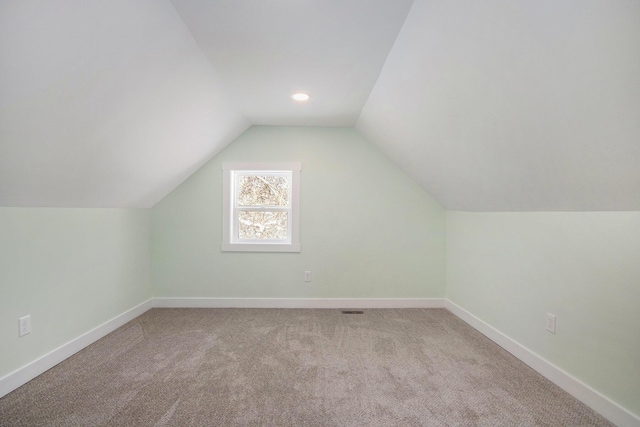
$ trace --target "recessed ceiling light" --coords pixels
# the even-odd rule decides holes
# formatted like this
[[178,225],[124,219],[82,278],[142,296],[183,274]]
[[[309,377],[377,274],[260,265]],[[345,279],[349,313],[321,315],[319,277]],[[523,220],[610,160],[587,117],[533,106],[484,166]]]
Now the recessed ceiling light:
[[296,101],[306,101],[310,99],[310,95],[306,93],[300,92],[292,94],[291,97],[291,98]]

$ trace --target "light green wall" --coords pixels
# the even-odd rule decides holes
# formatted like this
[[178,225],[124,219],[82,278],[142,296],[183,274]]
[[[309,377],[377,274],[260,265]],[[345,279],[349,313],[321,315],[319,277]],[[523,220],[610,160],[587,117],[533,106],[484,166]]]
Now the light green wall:
[[[0,208],[0,378],[151,297],[357,298],[414,297],[444,297],[448,298],[503,333],[638,415],[640,410],[640,212],[578,213],[476,213],[444,212],[441,206],[352,129],[322,128],[253,127],[150,210],[99,209]],[[221,253],[221,162],[301,162],[301,253]],[[33,333],[22,338],[17,337],[17,318],[28,314],[32,315]],[[545,331],[546,312],[557,314],[558,330],[555,336]],[[313,282],[303,282],[303,270],[313,271]]]
[[[150,233],[149,210],[117,209],[10,208],[0,208],[0,378],[150,298],[151,294],[149,245]],[[33,333],[18,338],[18,318],[30,314]]]
[[[454,302],[513,339],[636,414],[640,414],[640,212],[524,213],[475,213],[447,212],[447,298]],[[546,312],[557,315],[557,333],[553,335],[545,330]]]
[[[353,129],[321,128],[252,127],[152,209],[152,249],[154,290],[157,297],[347,298],[405,297],[412,298],[443,297],[445,292],[445,216],[443,208]],[[301,253],[243,253],[221,252],[221,218],[222,162],[288,162],[301,161]],[[304,283],[304,270],[312,270],[312,282]]]

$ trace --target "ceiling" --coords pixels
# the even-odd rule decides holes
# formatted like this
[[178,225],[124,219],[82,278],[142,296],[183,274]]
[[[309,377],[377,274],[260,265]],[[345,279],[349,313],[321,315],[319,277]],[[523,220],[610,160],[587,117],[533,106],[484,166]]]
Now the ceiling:
[[[541,0],[537,1],[411,0],[129,0],[73,2],[69,0],[0,0],[0,206],[151,207],[251,125],[326,126],[355,127],[448,209],[478,211],[640,210],[640,2],[633,0]],[[299,106],[288,97],[294,90],[311,93],[311,101]]]
[[435,1],[415,2],[356,126],[358,130],[381,149],[448,209],[472,211],[567,211],[640,210],[640,0]]
[[0,0],[0,206],[129,207],[151,207],[247,128],[251,124],[228,97],[226,88],[171,4],[165,1],[147,0],[124,1]]
[[[413,1],[410,0],[171,0],[174,6],[183,19],[201,49],[214,66],[245,117],[256,125],[322,126],[353,126],[374,85]],[[312,94],[313,101],[301,106],[291,102],[289,95],[298,90]]]

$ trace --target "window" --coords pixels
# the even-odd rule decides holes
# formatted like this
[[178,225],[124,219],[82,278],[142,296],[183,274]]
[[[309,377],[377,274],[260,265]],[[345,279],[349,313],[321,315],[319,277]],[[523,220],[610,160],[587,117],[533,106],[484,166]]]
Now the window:
[[236,163],[224,163],[222,167],[223,171],[223,228],[222,251],[285,252],[300,252],[299,235],[299,184],[301,163],[256,164]]

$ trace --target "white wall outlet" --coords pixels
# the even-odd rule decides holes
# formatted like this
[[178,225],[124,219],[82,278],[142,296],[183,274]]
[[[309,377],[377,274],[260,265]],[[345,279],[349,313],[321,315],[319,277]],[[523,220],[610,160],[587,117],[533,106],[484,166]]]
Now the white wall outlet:
[[31,322],[30,315],[29,315],[19,318],[19,336],[21,337],[27,334],[31,333]]
[[304,274],[304,281],[307,282],[311,282],[311,271],[305,271]]
[[546,330],[554,334],[556,333],[556,316],[552,314],[548,313],[547,314],[547,319]]

